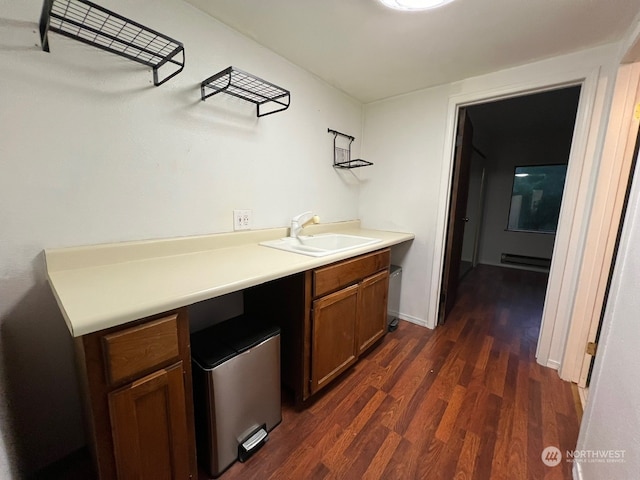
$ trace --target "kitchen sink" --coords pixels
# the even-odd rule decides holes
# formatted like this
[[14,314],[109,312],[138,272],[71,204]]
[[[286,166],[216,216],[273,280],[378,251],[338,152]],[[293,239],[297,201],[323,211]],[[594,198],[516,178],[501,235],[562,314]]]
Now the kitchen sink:
[[381,242],[381,240],[376,238],[342,234],[328,233],[316,235],[292,237],[288,237],[267,241],[261,242],[260,245],[296,253],[317,257],[329,255]]

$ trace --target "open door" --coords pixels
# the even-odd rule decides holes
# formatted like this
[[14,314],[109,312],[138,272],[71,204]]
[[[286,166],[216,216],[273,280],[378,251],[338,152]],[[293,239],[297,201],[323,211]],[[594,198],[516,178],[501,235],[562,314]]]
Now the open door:
[[[590,325],[589,331],[579,378],[577,383],[580,388],[588,388],[593,367],[598,343],[601,331],[615,264],[622,233],[623,224],[631,190],[632,183],[634,178],[640,150],[640,129],[639,129],[640,111],[635,117],[630,129],[627,147],[630,148],[630,142],[633,132],[635,132],[635,144],[631,154],[631,150],[627,150],[627,157],[631,162],[628,172],[628,178],[624,192],[624,198],[620,207],[620,214],[618,222],[617,212],[611,226],[618,225],[617,232],[610,261],[604,294],[601,304],[601,311],[597,322],[593,318]],[[623,179],[627,177],[627,169],[625,165],[622,172]],[[624,186],[625,182],[621,181],[620,189]],[[604,281],[604,269],[602,273],[603,277],[599,280]]]
[[466,212],[472,152],[473,148],[472,144],[473,128],[466,109],[460,108],[458,114],[458,122],[450,198],[445,250],[438,317],[438,324],[443,324],[455,303],[457,293],[465,225],[467,221]]
[[459,275],[460,280],[478,264],[478,255],[480,231],[483,219],[484,199],[484,189],[486,156],[474,146],[471,161],[468,190],[468,197],[465,217],[469,220],[465,224],[464,236],[462,246],[461,261]]
[[603,150],[597,185],[594,194],[591,218],[586,236],[582,263],[563,356],[559,370],[560,378],[577,383],[583,403],[586,399],[589,380],[595,354],[597,342],[605,308],[626,206],[640,148],[640,62],[620,66],[617,74],[613,100]]

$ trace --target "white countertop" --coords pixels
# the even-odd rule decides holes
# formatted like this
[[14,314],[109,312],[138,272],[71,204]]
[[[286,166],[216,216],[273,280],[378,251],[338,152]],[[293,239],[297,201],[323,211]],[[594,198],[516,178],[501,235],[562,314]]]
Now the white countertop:
[[281,238],[288,234],[287,228],[216,234],[212,235],[45,250],[48,279],[71,334],[76,337],[243,289],[276,279],[413,239],[414,234],[362,229],[357,221],[312,226],[305,229],[305,234],[329,231],[378,238],[382,242],[323,257],[313,257],[258,245],[261,241]]

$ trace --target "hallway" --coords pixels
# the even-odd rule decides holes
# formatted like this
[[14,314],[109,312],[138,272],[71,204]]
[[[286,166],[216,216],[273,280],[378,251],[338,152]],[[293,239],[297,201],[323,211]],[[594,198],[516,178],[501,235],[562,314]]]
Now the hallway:
[[266,446],[245,464],[236,463],[221,477],[226,480],[249,479],[418,479],[571,479],[571,464],[563,461],[556,467],[547,467],[541,460],[541,451],[548,446],[557,446],[562,453],[575,448],[579,425],[579,416],[570,384],[560,380],[556,371],[542,367],[535,362],[535,351],[547,278],[547,274],[481,265],[468,274],[460,284],[459,299],[446,325],[433,331],[404,322],[312,405],[299,413],[285,401],[282,424],[273,430]]

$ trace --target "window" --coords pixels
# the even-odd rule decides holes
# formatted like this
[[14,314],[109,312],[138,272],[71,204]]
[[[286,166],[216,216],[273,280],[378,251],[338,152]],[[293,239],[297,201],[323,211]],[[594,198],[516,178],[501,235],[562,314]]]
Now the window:
[[559,165],[524,166],[515,168],[507,231],[513,231],[544,233],[556,233],[567,168],[567,164]]

